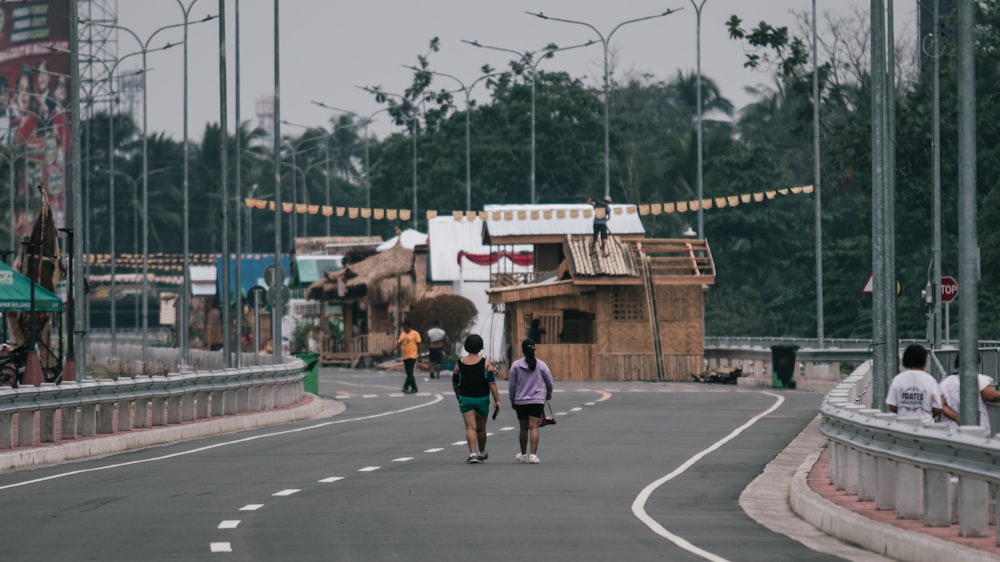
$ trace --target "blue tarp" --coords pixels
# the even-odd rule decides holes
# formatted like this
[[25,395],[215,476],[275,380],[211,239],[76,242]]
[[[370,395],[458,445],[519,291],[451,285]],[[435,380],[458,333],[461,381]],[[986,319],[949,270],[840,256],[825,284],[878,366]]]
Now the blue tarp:
[[[244,254],[241,263],[241,283],[242,295],[246,295],[249,289],[257,285],[266,286],[263,279],[264,273],[267,267],[274,264],[274,254]],[[233,295],[236,287],[236,269],[237,263],[236,259],[230,259],[230,291]],[[280,263],[287,283],[291,272],[289,255],[282,255]],[[222,259],[220,256],[217,260],[217,277],[220,287],[223,279],[222,270]]]

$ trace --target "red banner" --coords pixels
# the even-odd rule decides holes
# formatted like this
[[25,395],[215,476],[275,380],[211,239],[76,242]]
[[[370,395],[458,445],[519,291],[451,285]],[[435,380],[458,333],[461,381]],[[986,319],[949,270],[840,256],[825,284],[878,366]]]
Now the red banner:
[[457,263],[461,266],[463,258],[477,265],[483,266],[496,264],[499,260],[504,258],[508,259],[515,265],[525,267],[533,265],[533,253],[529,252],[509,252],[505,251],[493,252],[489,254],[476,254],[463,251],[459,251],[457,255]]
[[0,143],[4,148],[5,166],[14,166],[18,183],[18,198],[25,204],[18,204],[13,226],[20,236],[28,233],[33,215],[30,202],[38,202],[37,186],[41,186],[48,191],[56,225],[64,225],[66,204],[69,197],[69,165],[71,161],[70,106],[71,86],[70,82],[69,31],[70,0],[36,1],[0,3]]

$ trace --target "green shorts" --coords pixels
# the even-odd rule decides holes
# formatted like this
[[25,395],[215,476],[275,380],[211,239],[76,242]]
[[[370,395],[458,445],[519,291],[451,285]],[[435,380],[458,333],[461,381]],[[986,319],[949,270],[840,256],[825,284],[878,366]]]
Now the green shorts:
[[460,395],[458,397],[460,412],[463,414],[471,410],[475,410],[479,414],[485,416],[489,413],[489,395],[480,397],[472,397]]

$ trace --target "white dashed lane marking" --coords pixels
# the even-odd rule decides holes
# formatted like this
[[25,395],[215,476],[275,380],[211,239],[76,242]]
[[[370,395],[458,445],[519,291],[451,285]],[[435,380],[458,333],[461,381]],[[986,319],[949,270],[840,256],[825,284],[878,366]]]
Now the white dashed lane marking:
[[219,523],[217,529],[234,529],[238,527],[241,522],[240,520],[224,520]]
[[263,504],[248,504],[238,509],[240,510],[238,511],[254,511],[258,510],[263,507]]
[[330,483],[345,479],[343,478],[345,477],[333,476],[335,477],[330,477],[322,479],[317,482],[321,483]]
[[360,469],[358,469],[358,472],[370,472],[375,471],[380,469],[382,467],[376,466],[367,466],[369,467],[364,467]]
[[424,451],[424,453],[432,453],[439,452],[445,450],[442,448],[432,448]]
[[393,462],[404,462],[408,461],[413,460],[413,457],[401,457],[399,458],[393,459]]
[[210,551],[214,553],[228,552],[232,552],[231,542],[211,542],[210,545]]
[[277,492],[272,495],[275,496],[288,496],[292,495],[301,491],[301,489],[286,489]]

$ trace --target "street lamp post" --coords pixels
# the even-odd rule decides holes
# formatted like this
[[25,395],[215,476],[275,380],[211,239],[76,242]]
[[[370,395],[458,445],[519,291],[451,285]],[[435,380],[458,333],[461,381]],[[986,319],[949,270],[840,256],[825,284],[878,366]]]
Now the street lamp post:
[[[147,76],[148,72],[147,59],[147,54],[150,50],[149,45],[157,34],[168,29],[186,26],[188,22],[163,26],[153,31],[144,41],[133,31],[129,27],[97,21],[82,20],[81,23],[116,29],[126,32],[139,44],[142,61],[142,97],[143,117],[142,132],[143,176],[143,195],[142,209],[144,214],[143,237],[142,321],[143,326],[141,360],[145,364],[148,360],[148,296],[149,292],[148,273],[149,264],[148,255],[148,238],[149,232],[148,221],[148,139]],[[214,18],[214,16],[208,16],[196,23],[206,22]]]
[[[528,65],[531,71],[531,136],[530,199],[531,204],[537,203],[536,186],[536,82],[538,65],[544,60],[551,57],[554,53],[591,45],[597,41],[592,40],[582,44],[562,48],[551,46],[538,51],[519,51],[512,49],[487,45],[474,41],[462,40],[463,42],[476,47],[506,52],[517,55]],[[533,57],[538,52],[544,53],[536,61]]]
[[600,39],[603,47],[603,70],[604,78],[603,82],[604,96],[604,146],[605,152],[604,156],[605,170],[605,196],[610,196],[610,147],[609,124],[610,92],[608,66],[608,56],[609,42],[616,31],[627,24],[663,17],[679,11],[679,9],[668,9],[662,13],[628,20],[618,24],[605,36],[594,26],[586,22],[550,17],[541,13],[525,12],[542,19],[586,26],[596,33]]
[[[418,188],[417,163],[418,162],[417,149],[417,121],[416,103],[410,116],[413,151],[412,177],[413,187],[412,217],[414,230],[418,225],[417,210],[418,212],[418,200],[417,196]],[[362,89],[377,96],[388,96],[400,98],[406,101],[407,99],[404,95],[389,92],[379,89],[374,89],[358,86]]]
[[697,215],[698,237],[704,239],[703,211],[702,205],[703,197],[703,129],[702,106],[703,100],[701,62],[701,22],[702,8],[707,0],[689,0],[696,11],[696,65],[697,69],[696,84],[697,146],[697,192],[698,204]]
[[467,86],[458,78],[450,74],[426,69],[422,69],[408,65],[403,66],[407,68],[419,72],[425,72],[435,75],[449,78],[456,81],[460,86],[460,90],[464,93],[466,105],[465,126],[466,140],[465,145],[466,153],[466,211],[471,210],[471,137],[470,133],[471,97],[471,92],[476,84],[485,79],[501,73],[490,73],[482,75]]
[[[318,101],[312,101],[313,104],[331,110],[344,112],[353,115],[361,120],[361,123],[364,128],[364,158],[365,180],[366,202],[366,208],[371,208],[371,194],[370,171],[369,148],[369,137],[368,128],[376,114],[389,110],[389,108],[382,108],[372,113],[366,117],[362,117],[353,111],[340,108]],[[371,219],[370,216],[366,219],[366,235],[371,236]]]
[[183,223],[182,227],[183,249],[181,304],[181,318],[179,335],[181,354],[181,368],[190,365],[189,340],[190,290],[191,286],[190,271],[189,195],[188,105],[188,28],[190,12],[197,0],[191,0],[187,6],[181,0],[176,0],[183,14],[183,34],[184,38],[183,55],[183,134],[182,142],[183,148],[183,172],[182,191]]

